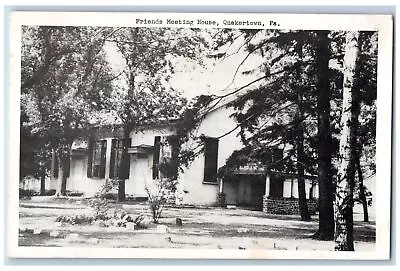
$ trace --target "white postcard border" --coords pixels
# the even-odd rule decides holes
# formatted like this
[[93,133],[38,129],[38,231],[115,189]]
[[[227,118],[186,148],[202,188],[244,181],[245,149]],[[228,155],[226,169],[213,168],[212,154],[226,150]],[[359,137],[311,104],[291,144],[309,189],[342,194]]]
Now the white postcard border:
[[[280,259],[363,259],[368,260],[389,258],[390,250],[391,143],[392,65],[393,24],[391,16],[382,15],[282,14],[206,13],[175,13],[93,12],[12,12],[10,16],[9,89],[9,110],[10,124],[8,138],[9,149],[8,204],[8,229],[7,236],[9,257],[52,258],[181,258]],[[19,153],[20,79],[21,59],[20,50],[22,25],[70,25],[77,26],[86,25],[109,26],[164,27],[207,27],[230,28],[255,28],[318,30],[326,29],[333,30],[378,30],[378,46],[377,139],[376,163],[377,167],[377,195],[376,250],[368,252],[292,251],[277,251],[255,250],[240,251],[236,250],[171,249],[97,248],[86,248],[76,247],[70,248],[18,247],[18,195]],[[197,21],[198,19],[214,21],[218,21],[218,26],[177,24],[166,24],[167,19]],[[224,20],[231,21],[262,21],[263,26],[224,25]],[[137,19],[163,20],[162,24],[148,24],[138,23]]]

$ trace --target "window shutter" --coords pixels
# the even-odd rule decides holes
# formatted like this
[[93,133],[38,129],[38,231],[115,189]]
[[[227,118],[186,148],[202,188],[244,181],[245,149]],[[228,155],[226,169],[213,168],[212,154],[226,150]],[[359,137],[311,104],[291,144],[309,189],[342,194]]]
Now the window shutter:
[[217,182],[216,177],[217,173],[218,153],[218,139],[216,138],[206,138],[205,141],[204,154],[205,158],[204,177],[204,182]]
[[172,177],[173,179],[177,179],[178,175],[178,169],[179,165],[178,161],[179,149],[180,148],[177,136],[169,136],[168,139],[169,143],[171,147],[171,160],[173,164],[174,168],[174,172]]
[[106,156],[106,152],[107,142],[106,140],[102,140],[101,143],[101,153],[100,170],[100,178],[105,178],[105,174]]
[[93,141],[94,140],[90,139],[88,145],[88,150],[87,155],[88,155],[87,172],[87,176],[88,178],[92,178],[92,169],[93,153]]
[[159,177],[159,170],[158,170],[160,155],[160,145],[161,137],[159,136],[155,136],[154,141],[153,161],[153,170],[152,175],[153,179],[158,179]]
[[111,150],[110,163],[110,167],[109,178],[113,179],[114,178],[115,178],[117,174],[115,174],[115,167],[118,162],[119,164],[119,161],[114,161],[117,159],[116,155],[117,149],[116,151],[117,145],[117,141],[116,139],[112,139]]

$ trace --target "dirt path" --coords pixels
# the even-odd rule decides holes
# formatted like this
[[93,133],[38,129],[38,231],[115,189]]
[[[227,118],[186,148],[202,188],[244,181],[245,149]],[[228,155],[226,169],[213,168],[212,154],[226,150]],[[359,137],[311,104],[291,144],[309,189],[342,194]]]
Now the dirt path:
[[[20,227],[19,246],[75,246],[120,247],[149,248],[190,248],[249,249],[254,248],[263,249],[314,250],[332,250],[333,246],[332,242],[314,240],[309,237],[317,230],[318,224],[315,216],[311,222],[301,222],[297,216],[286,216],[265,214],[261,212],[237,209],[205,208],[166,208],[159,223],[167,226],[167,232],[162,232],[154,226],[147,229],[135,230],[118,227],[105,228],[94,225],[65,225],[61,226],[55,222],[55,218],[59,215],[91,214],[92,210],[83,201],[69,202],[44,202],[20,201]],[[361,251],[375,249],[375,223],[365,223],[357,221],[355,225],[355,249]],[[146,204],[125,204],[121,207],[129,213],[135,215],[143,214],[150,217],[150,213]],[[177,217],[182,219],[184,225],[178,226],[175,222]]]

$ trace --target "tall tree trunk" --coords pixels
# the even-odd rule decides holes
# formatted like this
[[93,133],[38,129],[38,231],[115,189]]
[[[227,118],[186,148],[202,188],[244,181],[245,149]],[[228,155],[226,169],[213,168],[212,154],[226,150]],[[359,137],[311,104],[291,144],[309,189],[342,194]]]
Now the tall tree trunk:
[[303,120],[304,116],[303,111],[303,95],[304,89],[302,79],[303,72],[301,62],[303,59],[303,42],[299,41],[297,45],[297,51],[300,61],[296,68],[297,109],[295,117],[295,130],[296,136],[295,140],[297,159],[296,168],[297,166],[298,182],[298,194],[299,208],[301,220],[306,221],[311,219],[308,209],[305,187],[304,168],[305,159],[304,148],[304,133]]
[[130,135],[130,130],[128,125],[124,125],[123,136],[123,146],[119,171],[118,195],[118,201],[121,202],[125,200],[125,196],[126,192],[125,187],[126,180],[129,179],[129,172],[130,162],[128,150],[130,146],[130,140],[129,133]]
[[67,181],[69,168],[69,158],[59,157],[59,167],[58,182],[57,195],[61,195],[65,196],[66,194]]
[[359,152],[357,152],[355,158],[355,162],[357,170],[358,179],[359,185],[359,197],[362,203],[363,207],[363,220],[364,222],[368,222],[369,220],[368,210],[368,206],[366,198],[364,185],[362,169],[361,168],[359,156],[360,155]]
[[298,183],[299,208],[300,212],[301,220],[305,221],[309,221],[311,218],[308,209],[305,187],[304,168],[305,155],[304,154],[304,142],[303,127],[301,119],[302,114],[300,109],[296,117],[296,127],[297,125],[296,133],[297,131],[296,138],[297,165]]
[[62,173],[63,172],[62,176],[61,191],[61,195],[66,195],[67,179],[67,169],[68,171],[67,166],[65,161],[62,167],[63,167]]
[[354,85],[356,64],[359,52],[358,45],[359,32],[350,31],[346,35],[346,40],[344,60],[343,99],[341,122],[342,131],[341,131],[339,151],[340,166],[339,167],[336,185],[335,214],[335,251],[354,251],[353,228],[353,212],[354,170],[354,162],[356,147],[356,131],[357,127],[353,127],[356,125],[354,110],[354,93],[353,91]]
[[70,154],[68,151],[64,153],[65,149],[69,149],[72,147],[66,148],[62,147],[57,152],[57,156],[59,168],[58,175],[58,185],[56,191],[56,195],[61,195],[66,196],[67,179],[69,174],[70,168]]
[[45,195],[45,168],[43,165],[41,168],[40,181],[41,179],[40,184],[40,195],[43,196]]
[[[125,183],[128,178],[129,180],[129,175],[130,159],[129,155],[128,150],[130,146],[130,133],[132,130],[133,125],[133,121],[132,116],[130,110],[130,104],[136,100],[135,91],[135,68],[128,65],[129,69],[130,71],[128,81],[129,86],[128,91],[127,99],[131,102],[126,104],[124,109],[125,115],[123,130],[123,147],[121,156],[121,160],[119,172],[118,196],[117,200],[120,202],[125,200],[125,193],[126,195],[125,187]],[[133,30],[136,36],[138,29]],[[127,64],[129,64],[129,62],[126,58]]]
[[58,164],[58,178],[57,183],[56,194],[57,196],[64,195],[66,191],[63,191],[63,183],[65,180],[64,176],[65,176],[64,170],[63,163],[62,159],[59,154],[57,154]]
[[331,94],[329,80],[329,72],[330,42],[328,37],[329,31],[317,31],[316,56],[316,72],[318,77],[317,82],[317,104],[318,124],[317,145],[318,167],[319,202],[319,229],[315,236],[317,239],[324,240],[333,240],[334,234],[333,190],[331,172],[331,142],[330,119],[330,106]]

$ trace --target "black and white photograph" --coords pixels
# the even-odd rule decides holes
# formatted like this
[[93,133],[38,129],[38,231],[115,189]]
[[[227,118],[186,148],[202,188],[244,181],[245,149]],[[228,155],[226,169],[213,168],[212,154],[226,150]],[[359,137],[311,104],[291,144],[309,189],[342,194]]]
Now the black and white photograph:
[[392,16],[364,15],[228,14],[100,13],[14,12],[11,22],[11,31],[10,78],[11,136],[9,191],[9,253],[14,257],[69,257],[311,259],[388,259],[390,254],[390,187],[392,60]]

